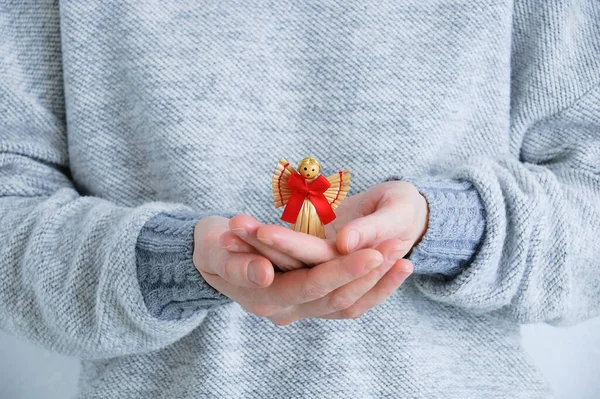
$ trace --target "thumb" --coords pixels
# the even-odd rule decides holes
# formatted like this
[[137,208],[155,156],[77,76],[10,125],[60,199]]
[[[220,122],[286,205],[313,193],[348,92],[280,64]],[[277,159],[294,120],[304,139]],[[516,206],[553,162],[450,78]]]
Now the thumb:
[[388,205],[376,210],[375,212],[366,216],[355,219],[345,225],[338,233],[336,243],[339,252],[343,254],[347,254],[359,249],[368,248],[373,248],[384,241],[390,239],[398,238],[400,234],[401,218],[402,220],[401,212],[397,206]]

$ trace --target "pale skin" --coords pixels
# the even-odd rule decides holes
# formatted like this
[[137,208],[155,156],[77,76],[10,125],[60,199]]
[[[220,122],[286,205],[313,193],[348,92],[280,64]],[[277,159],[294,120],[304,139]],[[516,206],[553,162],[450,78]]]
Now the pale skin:
[[[417,244],[427,230],[428,204],[411,183],[395,181],[377,185],[364,192],[347,198],[336,210],[337,219],[326,226],[327,240],[301,233],[276,225],[265,225],[247,215],[238,215],[231,219],[212,217],[202,219],[196,226],[194,233],[194,264],[208,284],[238,303],[248,311],[283,326],[305,318],[342,319],[354,319],[383,302],[398,288],[413,271],[413,265],[403,257]],[[283,273],[275,271],[273,264],[292,266],[295,270]],[[256,283],[250,279],[250,269],[255,268]],[[356,238],[351,231],[358,232]]]

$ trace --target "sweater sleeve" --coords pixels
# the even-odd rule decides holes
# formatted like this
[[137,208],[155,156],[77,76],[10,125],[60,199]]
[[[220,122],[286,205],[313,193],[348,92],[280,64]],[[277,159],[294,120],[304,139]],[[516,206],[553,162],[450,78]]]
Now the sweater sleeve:
[[[204,214],[224,214],[215,210],[196,213],[186,205],[154,202],[135,207],[125,207],[98,197],[82,195],[71,178],[69,170],[63,88],[58,3],[45,2],[14,2],[8,7],[0,7],[0,77],[0,290],[0,328],[57,352],[82,358],[103,358],[151,351],[167,345],[186,335],[202,321],[210,307],[224,303],[222,298],[195,275],[190,260],[190,230],[193,223]],[[167,264],[175,258],[175,270],[166,277]],[[173,301],[190,301],[190,306],[174,306]],[[165,287],[177,292],[166,299]],[[141,286],[137,274],[142,276]]]
[[514,37],[511,141],[514,152],[498,157],[474,156],[461,161],[437,176],[409,178],[429,201],[431,217],[428,231],[411,255],[417,269],[431,272],[413,276],[415,284],[429,298],[473,312],[524,323],[545,322],[555,325],[569,325],[600,315],[600,168],[600,47],[600,15],[591,2],[582,2],[581,7],[570,13],[566,4],[536,4],[533,0],[520,3],[515,12],[516,27]]
[[429,209],[429,218],[427,231],[419,243],[410,252],[408,258],[414,265],[414,275],[434,275],[440,278],[447,278],[455,276],[461,272],[463,268],[471,262],[481,245],[485,228],[485,210],[477,190],[469,181],[430,177],[422,178],[391,176],[387,180],[401,180],[409,182],[415,186],[427,201]]
[[[146,223],[141,230],[136,246],[137,271],[142,295],[150,313],[156,317],[165,320],[177,320],[187,318],[202,310],[211,308],[232,301],[205,282],[195,267],[192,260],[193,250],[193,231],[196,223],[205,216],[214,215],[214,212],[194,212],[180,211],[170,213],[164,212],[155,216]],[[231,213],[220,216],[232,217]]]

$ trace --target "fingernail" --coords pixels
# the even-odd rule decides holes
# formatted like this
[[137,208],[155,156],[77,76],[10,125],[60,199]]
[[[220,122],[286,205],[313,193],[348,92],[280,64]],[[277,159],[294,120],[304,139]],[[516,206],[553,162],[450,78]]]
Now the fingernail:
[[241,237],[244,237],[248,235],[248,233],[245,229],[241,228],[235,228],[237,229],[232,229],[232,233],[233,232],[237,235]]
[[250,281],[256,284],[261,285],[262,285],[261,279],[260,277],[262,266],[258,263],[253,261],[249,264],[248,269],[248,277]]
[[351,230],[348,234],[347,240],[347,244],[348,252],[352,252],[358,245],[359,241],[359,234],[357,231]]
[[262,235],[257,235],[258,240],[267,245],[271,246],[273,245],[273,241],[265,237],[260,236]]
[[407,273],[412,274],[414,270],[414,266],[409,262],[403,262],[401,266],[400,267],[403,273]]
[[366,271],[370,271],[378,267],[382,264],[383,260],[384,259],[379,258],[375,258],[368,262],[365,267]]
[[401,259],[404,255],[404,251],[402,250],[396,250],[392,252],[391,253],[389,257],[389,261],[395,262],[396,260]]

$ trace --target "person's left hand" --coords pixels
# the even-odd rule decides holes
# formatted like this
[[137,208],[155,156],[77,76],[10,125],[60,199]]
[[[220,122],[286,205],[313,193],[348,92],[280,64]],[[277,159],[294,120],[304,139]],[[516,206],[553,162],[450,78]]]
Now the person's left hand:
[[[410,252],[425,234],[428,225],[429,211],[427,201],[412,184],[402,181],[389,181],[372,187],[365,191],[346,199],[336,210],[336,219],[331,223],[325,226],[327,237],[335,240],[337,249],[343,254],[347,254],[362,248],[368,248],[375,247],[385,240],[396,239],[404,255]],[[258,237],[262,237],[267,233],[263,233]]]

